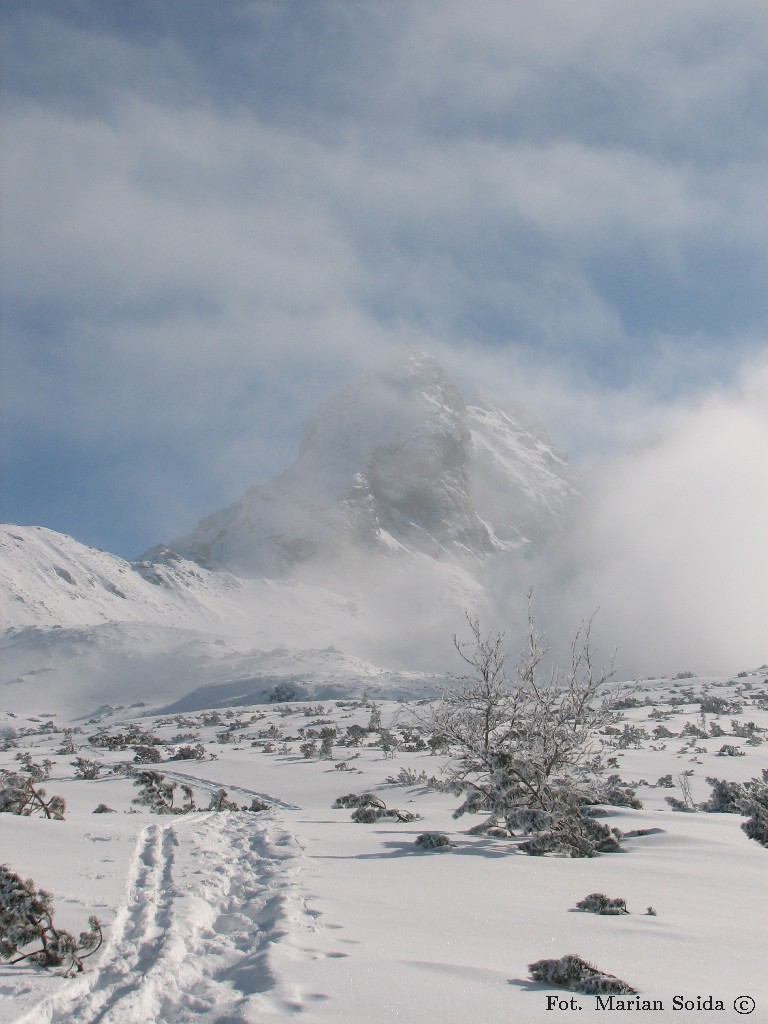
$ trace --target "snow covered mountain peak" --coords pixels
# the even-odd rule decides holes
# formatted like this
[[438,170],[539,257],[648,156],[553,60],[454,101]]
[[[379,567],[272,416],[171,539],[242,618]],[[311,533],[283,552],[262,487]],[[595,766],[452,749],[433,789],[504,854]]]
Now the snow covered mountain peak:
[[326,398],[307,425],[295,464],[275,480],[251,487],[239,501],[202,521],[191,534],[170,543],[174,550],[208,568],[225,568],[237,574],[287,576],[300,564],[321,563],[324,567],[352,554],[418,553],[433,559],[461,562],[484,560],[493,552],[542,538],[552,527],[574,490],[567,464],[552,448],[545,434],[534,435],[513,412],[484,400],[468,408],[451,375],[432,357],[412,348],[404,358]]
[[[331,676],[349,689],[383,671],[442,673],[445,643],[467,607],[480,612],[492,605],[493,575],[514,573],[515,552],[543,542],[556,528],[574,493],[567,463],[528,415],[483,397],[467,403],[449,373],[432,357],[415,351],[327,398],[308,423],[295,463],[273,481],[251,487],[238,502],[204,519],[191,534],[129,562],[41,527],[0,526],[0,613],[8,628],[0,643],[0,687],[7,707],[22,707],[43,694],[48,705],[82,709],[120,701],[123,692],[135,699],[174,700],[202,687],[211,701],[264,693],[282,676],[304,685]],[[275,647],[285,648],[291,658],[273,659]],[[400,674],[385,685],[402,685]],[[331,659],[329,645],[342,652]]]

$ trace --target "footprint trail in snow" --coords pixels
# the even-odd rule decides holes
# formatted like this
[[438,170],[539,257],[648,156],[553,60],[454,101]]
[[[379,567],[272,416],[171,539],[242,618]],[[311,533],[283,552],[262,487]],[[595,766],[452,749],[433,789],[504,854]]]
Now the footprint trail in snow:
[[276,944],[301,931],[315,931],[315,915],[306,908],[297,877],[301,870],[301,852],[293,837],[272,820],[235,813],[212,814],[151,824],[139,834],[123,906],[119,909],[99,963],[27,1014],[18,1024],[175,1024],[192,1020],[220,1024],[262,1021],[295,1009],[301,998],[294,985],[284,991],[272,962]]

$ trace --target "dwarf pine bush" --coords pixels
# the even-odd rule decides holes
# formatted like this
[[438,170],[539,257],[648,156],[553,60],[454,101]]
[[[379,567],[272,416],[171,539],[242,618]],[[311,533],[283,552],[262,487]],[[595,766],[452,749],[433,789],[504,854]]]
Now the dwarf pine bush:
[[603,915],[615,916],[629,914],[625,900],[621,898],[610,898],[602,893],[592,893],[577,903],[576,908],[582,911]]
[[239,811],[240,807],[236,802],[230,799],[225,789],[220,789],[211,794],[208,810],[217,812],[228,811]]
[[365,805],[381,808],[385,808],[385,804],[382,799],[371,793],[366,793],[358,794],[350,793],[336,799],[331,807],[335,809],[359,807]]
[[367,804],[363,804],[355,808],[351,816],[353,821],[360,823],[372,824],[380,820],[386,813],[386,808]]
[[63,820],[66,808],[64,797],[55,795],[48,798],[45,790],[37,785],[31,776],[0,769],[0,813],[10,813],[27,817],[37,815],[53,820]]
[[431,851],[455,847],[455,843],[453,843],[447,834],[436,832],[427,832],[418,836],[415,841],[415,845],[421,849],[427,851]]
[[131,802],[135,804],[147,806],[155,814],[182,814],[187,813],[195,809],[195,804],[192,788],[188,785],[182,784],[180,788],[185,800],[184,804],[176,805],[175,801],[178,785],[176,781],[168,782],[162,774],[150,771],[137,772],[135,784],[139,789],[139,795]]
[[67,974],[83,971],[83,961],[97,951],[103,940],[101,924],[97,917],[90,916],[88,929],[80,933],[78,938],[53,924],[52,895],[44,890],[38,890],[31,879],[24,880],[5,865],[0,865],[0,959],[13,965],[27,961],[44,968],[63,967]]
[[601,971],[589,962],[574,954],[569,954],[557,960],[551,959],[543,959],[530,964],[528,969],[533,980],[562,987],[587,994],[616,994],[635,993],[635,989],[622,980]]

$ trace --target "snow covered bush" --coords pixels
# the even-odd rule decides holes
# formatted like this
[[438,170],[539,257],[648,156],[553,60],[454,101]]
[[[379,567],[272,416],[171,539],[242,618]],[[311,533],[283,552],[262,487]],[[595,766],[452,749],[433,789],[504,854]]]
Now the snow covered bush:
[[53,921],[52,895],[44,890],[37,890],[32,879],[24,880],[3,864],[0,868],[0,959],[15,964],[28,961],[42,967],[64,967],[67,974],[83,971],[83,961],[97,951],[103,940],[101,925],[96,917],[89,917],[89,929],[80,933],[78,939],[66,931],[56,927]]
[[445,833],[433,832],[428,832],[420,834],[414,841],[416,846],[423,850],[429,851],[452,848],[456,846]]
[[156,746],[139,744],[133,747],[134,753],[133,761],[138,764],[145,763],[160,763],[162,760],[161,752]]
[[591,893],[576,904],[577,909],[586,912],[602,915],[615,916],[629,914],[625,900],[621,898],[610,898],[602,893]]
[[99,762],[83,757],[78,757],[70,763],[75,769],[74,775],[76,779],[91,780],[97,779],[101,771],[102,766]]
[[64,797],[55,795],[49,798],[46,797],[46,790],[36,785],[31,776],[0,769],[0,813],[10,813],[27,817],[37,814],[48,819],[63,820],[66,808]]
[[193,760],[200,761],[205,760],[207,755],[205,748],[201,742],[191,745],[189,744],[180,746],[167,760],[172,761]]
[[546,854],[554,854],[573,857],[594,857],[601,853],[611,853],[620,852],[621,832],[617,829],[612,829],[588,816],[575,813],[561,813],[550,817],[550,827],[540,826],[536,829],[532,838],[518,846],[521,851],[533,856],[542,856]]
[[714,777],[707,777],[706,781],[713,788],[709,800],[700,804],[701,810],[714,813],[732,813],[737,814],[746,813],[745,809],[749,801],[749,794],[744,784],[728,781]]
[[134,804],[147,806],[153,813],[162,814],[182,814],[187,813],[195,809],[195,805],[192,788],[188,785],[182,784],[180,788],[185,798],[185,803],[181,806],[174,804],[178,785],[177,781],[169,782],[160,773],[149,771],[137,772],[135,784],[139,789],[139,795],[132,801]]
[[754,778],[744,783],[736,783],[711,777],[706,780],[712,787],[712,793],[709,800],[700,805],[703,811],[741,814],[749,817],[741,826],[747,836],[768,848],[768,769],[763,769],[760,779]]
[[223,788],[211,794],[208,810],[217,812],[228,811],[239,811],[241,807],[234,801],[229,799],[227,791]]
[[336,799],[332,805],[334,809],[359,807],[365,805],[377,807],[383,809],[386,805],[382,799],[371,793],[366,793],[358,794],[350,793]]
[[768,848],[768,782],[757,784],[750,794],[751,799],[746,812],[750,814],[749,819],[742,824],[742,828],[749,838]]
[[628,994],[637,991],[623,981],[603,972],[582,958],[574,954],[569,954],[557,960],[549,959],[539,960],[529,965],[528,969],[533,980],[555,985],[586,994]]
[[615,714],[601,689],[613,671],[597,671],[593,662],[590,623],[584,623],[572,641],[570,665],[564,673],[556,669],[546,678],[541,678],[541,664],[549,649],[536,630],[530,593],[526,647],[512,680],[506,675],[502,633],[482,634],[477,617],[468,616],[472,639],[465,644],[454,637],[454,647],[472,671],[463,680],[465,686],[447,691],[432,712],[431,730],[447,738],[456,754],[451,771],[452,781],[460,786],[466,798],[454,816],[479,810],[505,819],[510,831],[520,826],[529,812],[523,828],[542,834],[523,847],[527,853],[559,852],[574,856],[589,856],[618,849],[618,835],[586,818],[583,805],[598,798],[604,768],[596,733],[615,722]]
[[49,759],[45,759],[41,765],[33,761],[29,752],[21,752],[16,755],[16,759],[20,762],[24,773],[30,776],[34,783],[43,781],[49,777],[53,762]]
[[405,767],[401,767],[397,776],[388,776],[386,782],[393,785],[404,786],[408,787],[425,784],[428,780],[425,770],[418,773],[412,768]]
[[604,805],[628,807],[634,809],[642,809],[643,805],[640,799],[636,796],[636,792],[632,787],[624,785],[618,775],[611,775],[604,785],[599,786],[593,797],[585,799],[585,804],[592,805]]
[[368,805],[363,805],[356,807],[352,814],[352,820],[358,823],[372,824],[378,821],[385,815],[385,809],[376,806]]
[[362,804],[356,807],[351,816],[353,821],[367,824],[374,823],[385,818],[392,819],[401,822],[410,822],[421,819],[421,815],[409,811],[385,807],[380,801],[376,804]]

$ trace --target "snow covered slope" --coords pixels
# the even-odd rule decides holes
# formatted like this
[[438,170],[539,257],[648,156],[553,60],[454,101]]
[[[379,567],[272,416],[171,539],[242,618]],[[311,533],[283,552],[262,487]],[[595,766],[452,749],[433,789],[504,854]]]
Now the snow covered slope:
[[[69,714],[89,714],[101,706],[143,702],[154,706],[188,699],[187,704],[237,703],[244,698],[265,700],[282,680],[307,693],[367,689],[402,693],[423,674],[382,670],[364,656],[393,653],[384,636],[393,623],[382,625],[382,614],[353,602],[348,595],[295,580],[237,579],[225,572],[211,572],[169,553],[164,561],[132,563],[80,544],[71,538],[39,527],[0,527],[0,564],[4,583],[2,613],[6,628],[0,640],[0,708],[18,712],[34,705]],[[417,620],[429,624],[434,594],[409,598]],[[467,591],[460,586],[453,601],[448,578],[442,577],[449,603],[454,606]],[[406,653],[400,660],[405,668],[409,660]],[[399,634],[404,643],[407,629]]]

